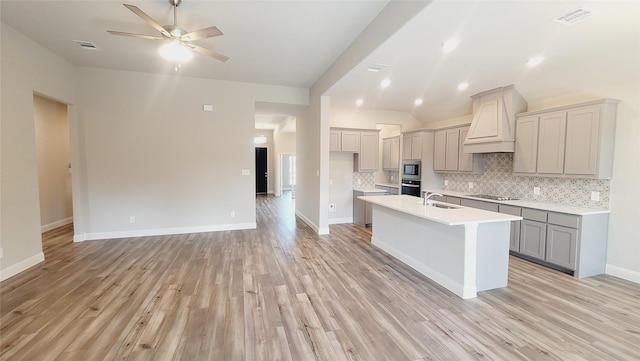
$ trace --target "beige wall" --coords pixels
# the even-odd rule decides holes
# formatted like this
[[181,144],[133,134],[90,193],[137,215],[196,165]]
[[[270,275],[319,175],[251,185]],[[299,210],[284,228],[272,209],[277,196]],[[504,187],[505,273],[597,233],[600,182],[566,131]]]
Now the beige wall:
[[69,167],[70,161],[70,143],[67,105],[34,94],[34,112],[38,173],[41,224],[43,232],[71,222],[73,214],[72,205],[72,192],[71,175]]

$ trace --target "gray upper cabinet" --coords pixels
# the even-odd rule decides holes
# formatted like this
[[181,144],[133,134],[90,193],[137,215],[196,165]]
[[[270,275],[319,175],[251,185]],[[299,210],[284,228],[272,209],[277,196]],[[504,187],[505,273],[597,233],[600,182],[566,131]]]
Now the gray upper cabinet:
[[359,134],[360,140],[359,138],[360,150],[356,155],[357,161],[357,167],[355,170],[359,172],[374,172],[378,170],[379,148],[379,131],[361,131]]
[[400,136],[388,138],[383,139],[383,147],[382,168],[385,170],[399,170],[400,141]]
[[435,131],[435,139],[433,159],[434,163],[434,171],[439,172],[470,172],[476,174],[481,174],[484,170],[484,158],[483,154],[478,154],[464,153],[464,140],[469,130],[469,126],[454,128]]
[[566,123],[566,112],[553,112],[555,113],[544,114],[539,117],[539,131],[537,161],[537,171],[540,173],[555,174],[562,174],[564,169],[564,154]]
[[548,175],[568,177],[607,179],[611,178],[615,132],[615,121],[618,101],[611,99],[602,100],[546,110],[519,114],[516,123],[516,140],[514,160],[514,173]]
[[330,130],[330,151],[345,152],[355,153],[360,151],[360,132],[356,130],[343,130],[334,128]]
[[519,173],[536,173],[537,169],[538,135],[539,121],[538,116],[525,116],[517,119],[516,124],[516,135],[514,159],[514,172]]
[[422,138],[423,134],[422,130],[417,132],[405,133],[403,135],[403,155],[402,153],[403,160],[422,160]]

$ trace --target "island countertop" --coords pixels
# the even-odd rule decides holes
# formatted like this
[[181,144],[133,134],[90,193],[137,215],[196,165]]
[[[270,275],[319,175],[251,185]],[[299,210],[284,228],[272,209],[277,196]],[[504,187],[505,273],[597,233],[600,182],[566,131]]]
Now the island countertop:
[[[451,209],[447,209],[424,205],[422,198],[406,195],[387,195],[385,196],[360,196],[358,198],[370,203],[388,208],[414,216],[451,226],[456,225],[463,225],[473,223],[486,223],[512,221],[522,220],[522,217],[488,211],[457,205]],[[451,206],[452,205],[446,203],[434,201],[429,202]]]

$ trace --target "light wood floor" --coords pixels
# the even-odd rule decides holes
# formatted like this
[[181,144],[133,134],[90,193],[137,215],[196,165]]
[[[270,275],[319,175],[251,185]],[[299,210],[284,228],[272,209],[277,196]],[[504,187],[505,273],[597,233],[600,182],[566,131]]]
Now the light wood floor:
[[294,217],[291,198],[257,197],[258,229],[72,243],[72,230],[68,227],[46,232],[44,239],[45,262],[0,284],[1,360],[395,360],[640,360],[640,285],[604,275],[581,280],[511,257],[509,287],[480,293],[477,299],[462,300],[369,244],[370,231],[354,225],[331,225],[331,236],[319,236]]

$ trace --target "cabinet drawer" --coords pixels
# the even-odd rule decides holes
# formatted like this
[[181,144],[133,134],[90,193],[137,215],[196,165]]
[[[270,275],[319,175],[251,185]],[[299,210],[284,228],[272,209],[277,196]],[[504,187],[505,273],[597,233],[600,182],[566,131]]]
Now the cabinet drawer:
[[501,205],[503,204],[499,205],[499,212],[502,213],[517,216],[521,216],[522,210],[520,207],[511,206],[507,205]]
[[577,229],[580,228],[580,216],[566,214],[549,212],[548,215],[548,223]]
[[499,206],[498,204],[494,203],[474,200],[468,199],[462,199],[461,204],[463,206],[486,210],[489,211],[498,212]]
[[439,196],[435,195],[430,198],[430,199],[434,199],[432,200],[443,202],[447,202],[447,197],[445,196]]
[[533,209],[523,208],[522,211],[522,217],[525,219],[537,221],[546,223],[547,221],[547,212],[545,211],[537,210]]

